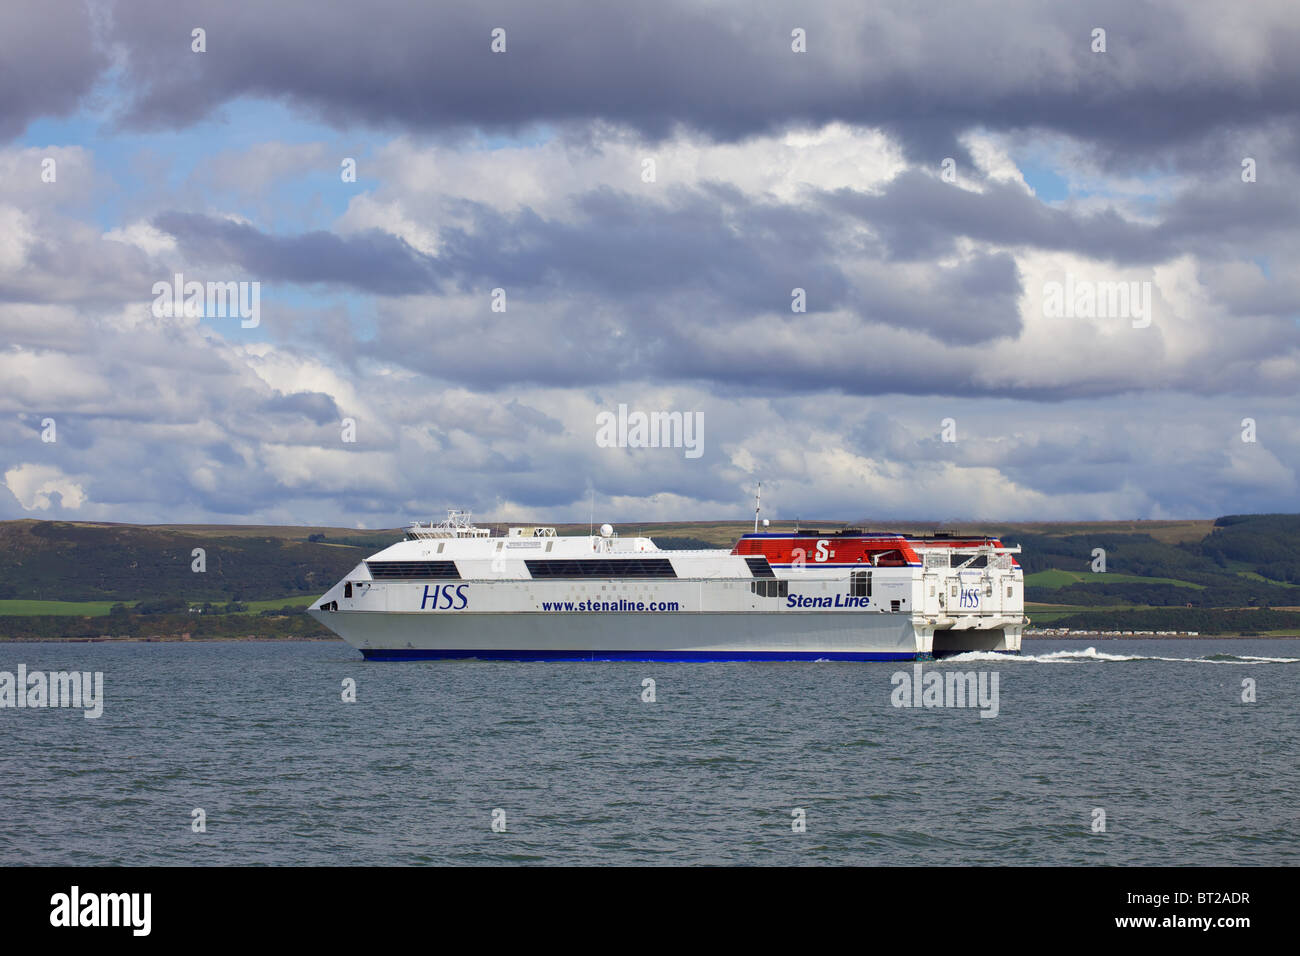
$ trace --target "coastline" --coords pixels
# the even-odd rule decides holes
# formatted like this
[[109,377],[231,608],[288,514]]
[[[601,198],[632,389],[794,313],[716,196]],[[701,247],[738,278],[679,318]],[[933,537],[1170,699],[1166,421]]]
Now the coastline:
[[[260,636],[230,637],[226,636],[195,638],[189,635],[160,635],[146,637],[128,636],[66,637],[0,637],[0,644],[61,643],[93,644],[104,643],[175,643],[198,644],[225,643],[347,643],[336,636],[306,637],[264,637]],[[1167,636],[1139,635],[1024,635],[1023,641],[1184,641],[1243,640],[1300,640],[1300,634],[1282,634],[1256,633],[1252,634],[1211,634]]]

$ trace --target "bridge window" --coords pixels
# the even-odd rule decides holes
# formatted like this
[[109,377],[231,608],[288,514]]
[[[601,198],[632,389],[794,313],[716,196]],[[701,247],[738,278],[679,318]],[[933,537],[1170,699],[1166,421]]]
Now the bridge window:
[[883,551],[872,554],[872,564],[876,566],[885,567],[898,567],[907,566],[908,563],[900,550],[893,549]]
[[762,579],[751,583],[751,591],[757,595],[764,597],[783,598],[787,597],[789,584],[788,580]]

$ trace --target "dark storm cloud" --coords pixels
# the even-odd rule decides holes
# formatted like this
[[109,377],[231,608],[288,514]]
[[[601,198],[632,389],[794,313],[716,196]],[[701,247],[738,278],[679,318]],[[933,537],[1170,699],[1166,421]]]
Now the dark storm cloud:
[[1022,287],[1017,266],[1011,254],[977,254],[953,266],[933,266],[926,269],[924,288],[890,282],[885,273],[863,288],[857,309],[863,316],[883,324],[923,332],[950,343],[970,345],[1019,334],[1022,326],[1018,308]]
[[[488,128],[511,130],[527,124],[610,121],[658,138],[681,124],[722,140],[837,120],[886,128],[917,162],[966,156],[957,138],[970,129],[1059,131],[1089,143],[1100,161],[1131,166],[1158,154],[1175,165],[1211,168],[1239,150],[1243,130],[1272,128],[1285,146],[1300,110],[1300,20],[1286,3],[1257,3],[1247,15],[1226,22],[1214,4],[1101,1],[1076,9],[1054,3],[1005,0],[926,7],[910,3],[794,5],[770,2],[701,6],[680,0],[631,10],[621,5],[569,1],[540,5],[522,0],[452,7],[396,0],[342,6],[323,15],[314,0],[289,0],[250,8],[213,1],[136,0],[92,7],[63,1],[0,9],[0,138],[16,135],[33,117],[68,113],[107,72],[109,48],[124,55],[117,118],[133,128],[183,127],[242,97],[285,100],[335,125],[421,130]],[[791,53],[790,30],[807,29],[809,53]],[[490,30],[507,29],[507,53],[490,53]],[[1107,53],[1090,52],[1091,30],[1107,29]],[[191,30],[206,30],[207,52],[191,51]]]
[[878,195],[844,189],[822,198],[827,207],[859,216],[879,234],[890,257],[916,261],[950,255],[960,237],[1001,245],[1071,252],[1092,258],[1131,265],[1159,263],[1189,251],[1221,253],[1263,243],[1278,235],[1293,235],[1300,222],[1300,202],[1287,184],[1242,183],[1234,169],[1217,184],[1185,190],[1172,200],[1150,206],[1159,223],[1149,224],[1125,218],[1113,207],[1092,214],[1047,206],[1015,183],[992,181],[983,183],[981,193],[961,189],[915,169],[897,175]]
[[1152,231],[1152,243],[1166,248],[1192,241],[1201,251],[1222,256],[1247,248],[1264,245],[1276,249],[1276,237],[1294,242],[1300,222],[1300,201],[1291,181],[1244,184],[1234,175],[1227,185],[1218,184],[1187,189],[1162,210],[1162,223]]
[[[889,128],[915,157],[963,156],[955,137],[968,128],[1057,130],[1092,142],[1106,155],[1124,161],[1203,138],[1210,131],[1295,119],[1300,103],[1300,24],[1291,7],[1262,3],[1226,20],[1220,7],[1197,3],[1131,4],[1124,0],[1101,0],[1082,7],[1010,0],[931,6],[911,3],[794,5],[774,2],[701,5],[685,2],[637,5],[519,0],[460,6],[382,0],[337,6],[324,15],[315,0],[291,0],[258,6],[142,0],[115,6],[114,38],[129,54],[125,85],[133,97],[123,119],[133,126],[164,128],[193,122],[238,96],[286,98],[330,122],[433,130],[456,126],[510,128],[534,122],[612,120],[658,138],[680,123],[727,141],[788,126],[840,120]],[[809,53],[792,54],[790,32],[796,26],[807,30]],[[207,53],[191,53],[190,30],[197,25],[207,30]],[[507,53],[490,53],[490,30],[507,29]],[[1091,29],[1107,28],[1107,53],[1090,51]]]
[[76,0],[46,0],[40,3],[0,3],[0,141],[19,135],[31,121],[40,117],[65,115],[73,111],[108,64],[107,52],[96,43],[95,30],[85,4]]
[[1170,245],[1156,236],[1153,229],[1125,219],[1113,208],[1088,216],[1046,206],[1013,182],[987,182],[979,193],[957,187],[916,169],[899,174],[879,195],[868,195],[844,189],[824,198],[825,203],[863,218],[882,238],[890,256],[901,259],[918,260],[950,255],[958,238],[963,237],[1007,245],[1072,251],[1098,258],[1144,262],[1161,261],[1170,255]]
[[247,224],[198,214],[170,211],[159,214],[153,221],[155,227],[175,237],[183,253],[193,261],[211,265],[232,265],[263,278],[304,284],[335,283],[381,294],[396,295],[432,291],[440,284],[432,261],[392,234],[375,231],[352,237],[343,237],[323,231],[288,237],[272,237]]
[[577,200],[574,221],[544,219],[529,208],[508,216],[480,204],[458,203],[458,215],[472,217],[472,227],[446,227],[438,257],[427,256],[388,232],[372,231],[345,237],[325,232],[286,236],[269,235],[248,224],[174,210],[155,216],[154,226],[176,238],[185,256],[200,263],[235,265],[265,279],[305,283],[329,282],[387,295],[441,291],[446,279],[468,288],[536,289],[569,294],[589,292],[624,300],[661,295],[667,285],[679,290],[705,290],[745,310],[788,309],[794,287],[816,288],[812,310],[824,310],[843,303],[849,284],[828,260],[833,248],[823,217],[792,207],[750,207],[736,191],[679,192],[679,201],[667,206],[602,191]]
[[261,407],[263,411],[270,413],[282,413],[304,417],[318,425],[338,421],[341,417],[341,413],[332,397],[322,392],[299,392],[285,395],[277,391],[276,395],[263,402]]
[[668,206],[601,189],[575,199],[572,220],[545,220],[530,210],[507,216],[483,206],[475,206],[472,230],[449,230],[440,263],[470,285],[515,286],[598,293],[620,300],[662,295],[667,285],[677,289],[706,290],[744,310],[788,309],[793,287],[817,288],[819,297],[809,308],[821,311],[841,304],[849,286],[830,260],[834,240],[824,216],[796,207],[759,204],[730,188],[708,187],[702,190],[674,190]]

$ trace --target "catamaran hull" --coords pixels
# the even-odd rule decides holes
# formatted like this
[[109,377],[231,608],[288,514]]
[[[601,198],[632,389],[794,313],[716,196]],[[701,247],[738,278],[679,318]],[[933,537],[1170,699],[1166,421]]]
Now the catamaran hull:
[[[384,612],[335,612],[315,610],[311,613],[369,659],[389,661],[448,659],[590,661],[901,661],[931,658],[931,641],[916,633],[909,616],[877,613],[814,612],[795,614],[705,613],[672,616],[612,614],[567,615],[516,613],[484,613],[438,616]],[[985,631],[978,637],[988,650],[1010,650],[1001,631]]]

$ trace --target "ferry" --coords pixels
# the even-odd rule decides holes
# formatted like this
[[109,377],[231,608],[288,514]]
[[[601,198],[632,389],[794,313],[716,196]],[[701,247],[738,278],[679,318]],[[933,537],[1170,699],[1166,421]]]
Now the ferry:
[[558,535],[552,526],[511,527],[501,534],[474,525],[471,514],[454,510],[438,525],[413,523],[402,540],[364,560],[309,608],[310,614],[371,660],[470,659],[525,661],[895,661],[926,659],[970,651],[1019,652],[1025,625],[1023,573],[1014,555],[1021,551],[994,538],[869,532],[858,528],[759,531],[743,534],[732,549],[666,550],[645,536],[621,537],[608,523],[586,535]]

